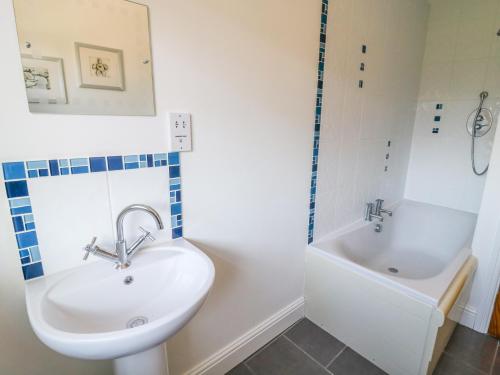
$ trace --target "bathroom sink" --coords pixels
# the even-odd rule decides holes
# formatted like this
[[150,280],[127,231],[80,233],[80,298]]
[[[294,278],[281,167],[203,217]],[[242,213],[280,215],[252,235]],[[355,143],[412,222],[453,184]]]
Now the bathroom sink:
[[28,282],[26,286],[26,299],[29,318],[34,331],[41,341],[54,350],[65,355],[85,359],[114,359],[146,351],[159,345],[176,333],[195,315],[204,301],[214,280],[214,267],[210,259],[202,252],[184,239],[178,239],[166,244],[145,249],[135,257],[131,267],[116,271],[110,263],[101,260],[79,267]]

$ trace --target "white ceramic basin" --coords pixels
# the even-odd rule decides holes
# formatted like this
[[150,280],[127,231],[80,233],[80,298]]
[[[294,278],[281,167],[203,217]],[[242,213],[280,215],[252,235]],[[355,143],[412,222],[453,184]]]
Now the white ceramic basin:
[[[133,259],[132,266],[124,270],[115,270],[110,262],[101,260],[70,270],[27,282],[26,291],[27,310],[32,327],[40,340],[55,351],[73,357],[85,359],[112,359],[142,352],[159,345],[180,330],[195,314],[203,303],[214,280],[214,266],[207,256],[184,239],[178,239],[167,244],[142,250]],[[130,284],[124,283],[127,277],[134,278]]]

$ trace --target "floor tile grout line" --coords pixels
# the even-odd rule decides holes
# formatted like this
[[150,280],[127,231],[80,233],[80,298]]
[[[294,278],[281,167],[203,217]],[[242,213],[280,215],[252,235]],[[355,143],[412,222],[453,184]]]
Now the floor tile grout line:
[[285,335],[287,334],[295,327],[301,322],[306,319],[308,318],[303,317],[305,318],[302,318],[297,321],[289,327],[282,332],[281,335]]
[[256,351],[243,361],[243,363],[247,364],[248,360],[249,361],[259,354],[271,345],[281,337],[282,337],[283,334],[279,334],[279,335],[275,337],[263,346]]
[[[294,341],[292,337],[288,336],[288,333],[291,332],[292,328],[296,326],[299,323],[304,320],[310,320],[305,317],[304,318],[298,321],[286,330],[284,331],[282,335],[289,339],[291,341],[298,346],[298,344]],[[347,348],[347,345],[346,345],[340,341],[339,341],[344,347],[337,353],[336,353],[331,361],[329,361],[327,365],[322,367],[327,367],[331,365],[336,358]],[[331,337],[337,339],[319,326],[316,326]],[[300,349],[303,351],[305,350]]]
[[335,360],[347,349],[347,345],[344,344],[344,346],[333,358],[326,366],[327,368],[332,365]]
[[256,375],[255,373],[248,363],[244,362],[243,361],[243,366],[247,368],[247,369],[250,373],[252,375]]
[[246,364],[246,363],[268,347],[272,344],[282,336],[283,336],[305,318],[305,317],[300,319],[290,326],[283,331],[263,346],[258,349],[252,354],[244,360],[241,362]]
[[484,371],[480,369],[466,361],[449,353],[450,352],[443,351],[443,354],[441,355],[440,360],[446,355],[451,359],[449,360],[455,361],[461,364],[467,368],[484,375],[489,375],[489,371],[487,372]]
[[[463,365],[468,368],[476,371],[481,374],[486,375],[492,375],[493,370],[495,364],[496,356],[500,354],[500,340],[497,339],[497,344],[495,348],[494,353],[492,357],[492,361],[488,369],[485,371],[479,368],[475,365],[448,351],[448,344],[444,349],[442,354],[440,360],[445,356],[448,356],[452,360],[462,364]],[[490,336],[476,332],[478,334],[492,338]],[[450,340],[451,342],[451,337]]]
[[282,336],[291,343],[298,349],[303,353],[309,358],[322,368],[326,370],[329,374],[333,375],[333,373],[327,368],[319,362],[313,357],[308,353],[301,348],[299,346],[286,336]]

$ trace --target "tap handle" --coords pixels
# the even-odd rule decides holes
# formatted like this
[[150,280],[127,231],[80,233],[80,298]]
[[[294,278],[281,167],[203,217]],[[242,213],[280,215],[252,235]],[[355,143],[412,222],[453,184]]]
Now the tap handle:
[[149,231],[140,226],[139,225],[139,229],[142,233],[143,231],[143,236],[151,241],[155,241],[156,240],[155,237],[153,237]]
[[371,215],[373,214],[373,210],[374,204],[372,203],[368,203],[366,204],[365,215],[365,220],[367,221],[371,221]]
[[383,199],[376,199],[375,202],[375,214],[380,215],[380,214],[384,201]]
[[85,262],[88,258],[90,253],[94,251],[94,247],[97,240],[97,237],[94,236],[92,239],[90,244],[87,244],[83,250],[85,251],[85,255],[84,255],[83,259]]

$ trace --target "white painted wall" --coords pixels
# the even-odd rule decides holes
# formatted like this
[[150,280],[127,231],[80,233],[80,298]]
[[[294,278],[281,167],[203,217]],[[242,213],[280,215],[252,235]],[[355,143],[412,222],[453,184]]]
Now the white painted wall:
[[[310,173],[320,9],[320,1],[257,0],[250,2],[236,2],[229,0],[181,1],[147,0],[150,8],[155,81],[158,117],[125,117],[34,115],[29,113],[23,85],[12,5],[9,1],[0,1],[0,43],[3,49],[2,69],[10,73],[5,75],[0,93],[1,111],[0,159],[31,159],[83,155],[137,154],[166,149],[168,142],[165,120],[167,111],[188,111],[194,115],[194,152],[182,155],[183,192],[185,234],[212,257],[216,266],[217,275],[214,289],[200,313],[169,345],[172,374],[179,374],[195,365],[303,295],[303,264],[307,222],[307,201]],[[45,374],[49,373],[100,374],[110,373],[109,363],[100,364],[67,359],[46,349],[33,335],[26,318],[22,277],[3,186],[0,190],[0,262],[2,269],[0,280],[0,335],[6,339],[0,341],[0,372],[12,374]]]
[[[20,51],[24,54],[59,58],[63,58],[68,104],[29,104],[33,112],[85,114],[154,115],[154,96],[151,64],[143,64],[143,60],[151,60],[148,9],[133,2],[120,0],[80,1],[37,0],[14,0]],[[76,42],[122,50],[125,80],[125,91],[119,91],[85,88],[79,88],[79,72],[75,49]],[[26,41],[31,42],[31,48],[26,48]]]
[[[425,53],[409,168],[405,194],[407,198],[476,213],[479,211],[486,176],[479,177],[474,175],[471,168],[470,156],[471,138],[464,127],[468,116],[479,104],[479,93],[484,90],[488,90],[490,95],[484,105],[494,112],[496,120],[500,111],[500,39],[496,34],[499,27],[500,2],[495,0],[472,1],[464,0],[432,0],[430,10]],[[476,153],[478,169],[482,170],[488,162],[495,133],[491,132],[478,140]],[[439,124],[439,134],[432,134],[432,128]],[[434,115],[441,115],[441,122],[434,123]],[[435,110],[438,103],[443,104],[443,111]]]
[[[315,236],[319,237],[363,217],[365,203],[380,197],[389,203],[400,200],[403,196],[422,58],[424,46],[427,9],[424,1],[406,0],[382,0],[378,1],[362,0],[332,0],[328,33],[325,78],[323,119],[321,132]],[[363,44],[367,45],[367,53],[362,55],[361,48]],[[360,62],[366,63],[366,71],[360,71]],[[364,79],[364,88],[360,89],[357,82]],[[389,140],[392,146],[386,147]],[[387,152],[391,157],[386,160]],[[386,165],[389,171],[384,171]]]

